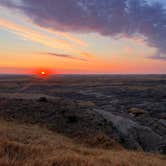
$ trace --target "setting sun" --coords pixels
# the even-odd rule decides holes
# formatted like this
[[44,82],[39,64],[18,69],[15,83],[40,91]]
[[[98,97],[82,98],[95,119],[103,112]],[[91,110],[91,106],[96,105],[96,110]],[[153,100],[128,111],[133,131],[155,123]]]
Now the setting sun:
[[50,69],[38,69],[34,70],[31,72],[32,74],[38,76],[36,77],[44,78],[49,76],[53,74],[55,74],[55,72],[53,73],[54,72]]
[[46,71],[41,71],[40,74],[41,77],[45,77],[49,75],[48,74]]
[[45,75],[46,74],[43,70],[41,73],[41,75]]

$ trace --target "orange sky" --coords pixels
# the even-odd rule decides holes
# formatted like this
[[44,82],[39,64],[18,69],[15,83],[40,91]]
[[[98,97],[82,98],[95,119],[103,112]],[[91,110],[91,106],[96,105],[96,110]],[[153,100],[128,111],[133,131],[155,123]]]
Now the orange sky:
[[0,73],[26,73],[30,74],[37,70],[48,69],[56,73],[80,74],[101,73],[119,74],[132,73],[142,74],[149,73],[166,73],[166,61],[161,59],[155,59],[151,58],[156,52],[156,48],[151,47],[145,42],[143,37],[139,36],[130,38],[124,36],[118,39],[100,35],[97,33],[79,33],[59,32],[61,31],[41,27],[34,23],[28,18],[18,13],[14,15],[8,9],[0,7],[0,56]]

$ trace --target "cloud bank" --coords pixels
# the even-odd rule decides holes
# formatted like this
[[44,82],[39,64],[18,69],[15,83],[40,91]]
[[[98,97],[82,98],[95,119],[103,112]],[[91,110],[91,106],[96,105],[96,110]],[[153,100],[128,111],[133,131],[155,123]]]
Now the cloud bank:
[[19,0],[19,3],[16,3],[16,0],[0,0],[0,4],[12,8],[17,9],[25,13],[29,17],[37,24],[43,27],[48,27],[54,29],[63,31],[86,32],[96,32],[106,36],[115,37],[119,37],[124,36],[131,37],[140,35],[144,37],[148,45],[157,49],[158,56],[154,57],[166,57],[166,10],[160,2],[161,1],[150,3],[146,0],[39,0],[41,1],[33,0]]

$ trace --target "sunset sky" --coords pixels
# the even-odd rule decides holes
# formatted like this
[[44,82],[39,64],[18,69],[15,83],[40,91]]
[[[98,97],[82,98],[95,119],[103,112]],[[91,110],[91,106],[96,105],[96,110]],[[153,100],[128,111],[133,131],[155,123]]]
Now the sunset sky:
[[14,73],[18,74],[31,73],[36,70],[50,70],[54,73],[77,74],[99,74],[103,73],[118,74],[138,73],[143,74],[151,73],[158,74],[166,74],[166,0],[0,0],[0,73]]

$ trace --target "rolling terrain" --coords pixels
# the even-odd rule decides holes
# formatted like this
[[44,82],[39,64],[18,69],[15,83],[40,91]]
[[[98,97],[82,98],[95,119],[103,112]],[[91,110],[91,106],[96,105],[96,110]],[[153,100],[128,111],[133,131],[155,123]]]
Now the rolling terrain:
[[87,166],[100,165],[116,165],[114,166],[122,165],[126,166],[135,165],[147,165],[151,166],[162,165],[166,163],[164,154],[166,153],[166,75],[160,75],[90,75],[86,76],[74,75],[59,75],[48,78],[41,79],[31,76],[5,76],[0,76],[0,136],[1,141],[0,150],[0,165],[12,165],[14,166],[23,165],[63,166],[74,165],[78,166],[83,165]]

